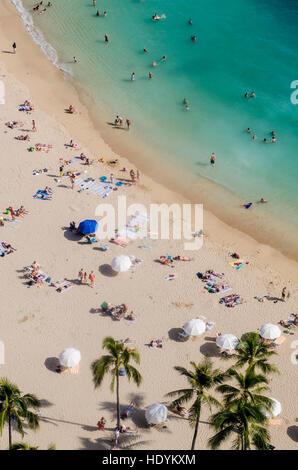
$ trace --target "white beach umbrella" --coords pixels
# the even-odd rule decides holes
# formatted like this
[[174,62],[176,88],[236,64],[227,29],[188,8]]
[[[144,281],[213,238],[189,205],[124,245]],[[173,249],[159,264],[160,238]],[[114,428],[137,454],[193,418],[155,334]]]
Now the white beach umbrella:
[[202,334],[206,331],[206,326],[205,322],[198,318],[188,321],[183,328],[186,334],[188,334],[190,336],[198,336]]
[[225,350],[234,350],[236,346],[237,346],[239,342],[237,337],[231,334],[221,334],[216,340],[216,342],[217,346]]
[[272,401],[272,405],[270,409],[270,411],[266,409],[263,410],[263,412],[267,418],[274,418],[278,416],[281,412],[282,410],[281,403],[277,400],[275,398],[269,397]]
[[81,354],[79,350],[72,348],[66,348],[60,353],[59,358],[60,364],[65,367],[68,368],[76,367],[80,362],[81,358]]
[[146,419],[149,424],[159,424],[163,423],[167,419],[168,411],[167,407],[165,405],[158,403],[156,403],[151,405],[146,409],[145,414]]
[[114,271],[119,272],[124,272],[129,270],[132,265],[132,263],[129,257],[125,255],[121,255],[114,258],[113,259],[111,263],[111,266]]
[[281,331],[277,325],[271,324],[268,323],[261,326],[259,329],[260,336],[265,339],[275,340],[281,336]]

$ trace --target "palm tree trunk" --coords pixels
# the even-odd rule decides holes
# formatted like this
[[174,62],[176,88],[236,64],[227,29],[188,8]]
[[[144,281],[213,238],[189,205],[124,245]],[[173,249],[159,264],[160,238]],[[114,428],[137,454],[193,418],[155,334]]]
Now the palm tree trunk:
[[9,450],[11,449],[12,443],[12,438],[11,421],[11,415],[9,410],[8,415],[8,425],[9,441]]
[[192,443],[191,450],[193,451],[195,447],[195,444],[197,436],[199,424],[199,420],[200,416],[197,416],[196,422],[195,425],[195,429],[193,438]]
[[120,407],[119,390],[119,372],[117,371],[116,387],[117,403],[117,426],[120,431]]

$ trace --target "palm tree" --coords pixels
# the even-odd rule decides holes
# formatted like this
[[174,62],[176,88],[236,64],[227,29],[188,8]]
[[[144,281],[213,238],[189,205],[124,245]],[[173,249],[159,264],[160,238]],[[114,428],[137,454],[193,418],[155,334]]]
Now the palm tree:
[[190,362],[192,369],[188,370],[182,367],[177,366],[173,368],[181,374],[187,381],[190,386],[190,388],[181,389],[168,393],[167,396],[172,397],[178,397],[170,404],[174,406],[180,405],[194,399],[194,400],[189,410],[189,420],[191,425],[195,427],[191,448],[191,450],[194,450],[197,436],[201,411],[202,406],[206,404],[211,411],[211,405],[221,406],[217,399],[208,393],[213,386],[222,383],[225,379],[225,374],[218,369],[213,369],[211,359],[207,358],[201,363],[197,365],[194,361]]
[[[30,445],[23,442],[17,442],[19,443],[14,443],[10,448],[10,450],[39,450],[39,449],[38,445],[37,447],[30,446]],[[50,444],[47,450],[56,450],[56,448],[55,444]]]
[[106,337],[103,341],[102,347],[110,353],[102,356],[91,364],[91,368],[93,375],[93,381],[96,388],[100,386],[106,374],[110,373],[112,377],[111,386],[111,390],[113,393],[116,385],[117,409],[117,427],[120,428],[120,411],[119,388],[119,372],[120,368],[123,368],[129,381],[132,379],[137,386],[140,386],[142,379],[140,372],[129,363],[133,359],[138,365],[140,362],[140,358],[139,353],[135,350],[130,350],[126,349],[123,343],[117,342],[111,337]]
[[238,348],[234,356],[237,360],[234,366],[236,368],[242,367],[246,364],[253,369],[260,369],[264,374],[275,373],[279,373],[278,368],[267,361],[272,356],[278,354],[274,351],[270,350],[268,345],[260,340],[258,333],[248,333],[243,336],[243,340],[239,343]]
[[264,412],[271,409],[273,403],[271,399],[263,395],[262,392],[269,390],[268,384],[268,380],[265,375],[255,373],[254,368],[249,366],[243,374],[235,369],[229,369],[227,373],[229,377],[234,379],[235,385],[226,384],[222,384],[217,387],[217,391],[223,393],[223,409],[211,417],[211,424],[217,432],[213,437],[209,439],[209,445],[212,449],[216,449],[233,433],[237,434],[233,444],[234,449],[250,450],[252,444],[258,449],[267,449],[269,444],[270,437],[269,433],[264,425],[267,419]]
[[37,429],[39,426],[39,419],[38,415],[31,411],[30,408],[37,409],[40,407],[40,402],[36,396],[32,394],[28,394],[22,395],[22,393],[17,386],[6,378],[0,378],[0,433],[2,434],[5,422],[8,422],[9,440],[9,448],[11,448],[12,442],[12,420],[15,420],[18,431],[24,436],[23,421],[31,429]]
[[208,440],[208,444],[211,449],[214,450],[218,449],[223,442],[233,434],[237,435],[236,436],[233,442],[233,448],[237,450],[251,450],[252,445],[258,450],[264,450],[268,449],[270,438],[270,434],[264,425],[266,421],[266,416],[265,416],[261,405],[256,405],[249,402],[235,402],[230,404],[227,408],[224,408],[212,416],[210,424],[214,427],[217,433]]
[[265,375],[260,374],[256,374],[252,368],[248,367],[244,374],[243,374],[235,369],[230,369],[226,372],[228,377],[233,378],[236,383],[235,385],[225,384],[219,385],[216,390],[224,395],[223,405],[227,408],[230,404],[237,403],[250,403],[253,405],[261,405],[266,409],[270,410],[272,406],[272,400],[262,394],[262,392],[269,390],[268,384],[268,380]]

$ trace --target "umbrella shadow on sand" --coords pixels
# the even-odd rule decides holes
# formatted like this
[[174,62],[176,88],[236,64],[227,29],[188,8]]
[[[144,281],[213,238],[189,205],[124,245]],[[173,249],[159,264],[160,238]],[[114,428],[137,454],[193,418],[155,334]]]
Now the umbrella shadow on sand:
[[103,275],[107,277],[115,277],[119,274],[116,272],[115,272],[109,264],[104,264],[99,266],[99,272]]
[[80,235],[80,234],[76,232],[71,232],[73,231],[69,230],[69,227],[61,227],[61,228],[64,232],[64,237],[68,240],[72,241],[76,241],[76,242],[81,240],[82,239],[84,235]]
[[298,442],[298,426],[296,425],[292,425],[294,426],[289,426],[287,429],[287,434],[294,442]]
[[56,357],[50,357],[45,360],[44,364],[48,370],[49,370],[56,373],[56,369],[57,367],[60,363],[58,358]]
[[220,357],[220,351],[215,342],[214,341],[210,342],[212,341],[204,343],[200,348],[200,352],[205,356],[214,357]]
[[173,328],[168,331],[168,333],[169,339],[176,342],[184,342],[188,341],[189,337],[185,337],[184,340],[182,336],[179,336],[183,333],[183,329],[181,328]]

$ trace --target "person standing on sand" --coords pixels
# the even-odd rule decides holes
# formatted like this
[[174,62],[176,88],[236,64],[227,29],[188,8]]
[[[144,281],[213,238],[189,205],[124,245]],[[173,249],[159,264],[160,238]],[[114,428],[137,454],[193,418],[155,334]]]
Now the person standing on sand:
[[71,186],[72,191],[74,188],[75,176],[76,175],[72,174],[70,176]]
[[32,132],[36,132],[37,130],[35,122],[35,120],[32,120]]
[[93,271],[91,271],[90,275],[89,273],[89,278],[91,287],[94,287],[95,283],[95,276]]
[[210,157],[210,163],[213,168],[215,165],[215,160],[216,158],[214,153],[212,153]]
[[14,42],[12,46],[13,52],[15,55],[16,53],[16,43]]
[[128,119],[126,119],[127,130],[128,129],[129,130],[131,123],[132,122]]
[[60,175],[61,178],[63,176],[64,166],[65,165],[61,165],[59,169]]
[[87,272],[84,272],[84,274],[83,279],[86,284],[87,284],[88,280]]
[[282,290],[282,295],[281,293],[282,299],[282,301],[285,302],[286,294],[286,292],[287,290],[285,286]]
[[78,274],[78,277],[81,285],[83,282],[84,272],[82,267]]

